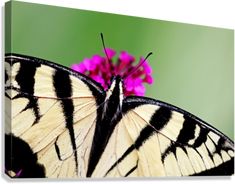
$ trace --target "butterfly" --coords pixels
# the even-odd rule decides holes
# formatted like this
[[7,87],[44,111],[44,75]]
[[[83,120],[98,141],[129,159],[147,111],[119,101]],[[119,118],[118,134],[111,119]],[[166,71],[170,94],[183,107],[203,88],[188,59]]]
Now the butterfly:
[[86,76],[58,64],[45,60],[28,56],[10,53],[5,55],[5,95],[6,113],[5,134],[5,165],[6,173],[12,177],[37,177],[60,178],[109,177],[139,177],[210,175],[232,175],[234,171],[234,142],[222,133],[200,119],[186,111],[167,103],[146,97],[130,96],[124,97],[123,92],[123,79],[118,75],[113,77],[109,88],[105,90],[97,82]]

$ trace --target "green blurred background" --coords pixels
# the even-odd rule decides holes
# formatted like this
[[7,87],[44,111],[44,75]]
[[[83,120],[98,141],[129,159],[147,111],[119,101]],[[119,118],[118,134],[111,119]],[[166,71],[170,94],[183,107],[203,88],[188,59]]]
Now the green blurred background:
[[125,50],[137,57],[146,56],[151,50],[154,54],[148,59],[153,69],[154,84],[147,87],[146,96],[158,99],[178,106],[194,114],[215,127],[233,139],[234,133],[234,80],[233,82],[234,68],[233,64],[234,58],[234,30],[216,28],[149,19],[88,11],[50,6],[19,2],[16,1],[6,4],[6,37],[5,48],[7,53],[10,52],[29,55],[53,61],[69,66],[73,63],[82,61],[86,57],[90,57],[94,54],[103,54],[100,33],[104,34],[106,46],[114,49],[117,51]]

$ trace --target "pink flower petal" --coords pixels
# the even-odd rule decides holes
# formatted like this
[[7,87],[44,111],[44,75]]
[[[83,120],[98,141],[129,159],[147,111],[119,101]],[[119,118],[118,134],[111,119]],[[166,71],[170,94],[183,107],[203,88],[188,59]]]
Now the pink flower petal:
[[92,59],[86,58],[85,58],[82,63],[83,63],[86,69],[86,70],[91,71],[93,71],[95,68],[95,66],[93,62],[92,63]]
[[[148,63],[147,59],[142,65],[143,68],[146,74],[151,74],[152,73],[152,69]],[[139,62],[142,62],[144,59],[141,57]]]
[[127,52],[125,51],[121,51],[119,58],[119,61],[120,59],[121,63],[124,63],[129,64],[129,63],[134,61],[136,59],[134,57]]
[[78,71],[79,67],[78,64],[72,64],[71,66],[71,70],[72,69],[76,71]]
[[145,92],[145,87],[141,84],[136,86],[135,86],[134,90],[135,94],[139,96],[143,96]]
[[132,79],[128,78],[130,79],[125,80],[125,82],[124,86],[127,91],[132,91],[133,90],[135,85]]
[[86,69],[86,68],[83,63],[79,63],[81,64],[73,64],[71,67],[72,69],[76,71],[81,73],[85,73]]
[[103,63],[105,59],[102,57],[98,55],[93,55],[91,61],[92,59],[92,63],[95,65],[99,65]]
[[153,82],[153,77],[150,75],[146,75],[143,81],[149,84],[152,84]]
[[135,85],[136,86],[142,84],[142,79],[140,78],[134,78],[133,81]]
[[[112,58],[116,53],[113,49],[109,48],[105,48],[106,51],[109,58],[109,59],[113,59]],[[106,52],[104,51],[103,51],[104,53]]]
[[105,83],[104,79],[100,76],[96,75],[97,76],[91,76],[92,79],[99,83],[104,87],[105,87]]

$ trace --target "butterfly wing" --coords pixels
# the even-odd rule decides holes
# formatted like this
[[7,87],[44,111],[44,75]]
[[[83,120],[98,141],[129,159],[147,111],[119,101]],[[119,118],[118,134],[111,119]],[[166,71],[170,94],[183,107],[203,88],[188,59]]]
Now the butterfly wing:
[[[113,152],[116,158],[110,159],[110,163],[104,173],[107,176],[178,176],[201,175],[230,175],[234,173],[234,143],[230,139],[220,132],[195,116],[183,110],[166,103],[143,97],[127,97],[123,103],[123,117],[116,127],[112,137],[110,138],[109,149],[107,148],[106,152]],[[116,145],[114,149],[113,145]]]
[[32,57],[14,54],[8,54],[5,58],[5,88],[6,118],[5,129],[6,135],[5,140],[6,170],[13,171],[14,173],[21,172],[21,177],[71,177],[80,175],[84,175],[85,167],[87,161],[96,119],[97,107],[104,101],[105,93],[100,85],[86,77],[62,66],[40,59]]

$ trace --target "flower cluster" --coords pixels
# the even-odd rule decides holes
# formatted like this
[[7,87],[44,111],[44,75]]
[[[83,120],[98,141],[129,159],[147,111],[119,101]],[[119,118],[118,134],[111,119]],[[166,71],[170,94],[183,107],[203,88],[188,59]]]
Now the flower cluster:
[[118,57],[117,62],[113,62],[113,59],[116,54],[116,52],[110,48],[106,48],[105,50],[108,57],[103,57],[99,55],[94,55],[90,58],[85,58],[80,64],[74,64],[70,67],[74,70],[84,74],[88,76],[93,79],[99,83],[106,89],[107,89],[110,84],[110,80],[113,75],[119,75],[123,78],[124,82],[124,96],[133,95],[143,96],[145,92],[145,88],[143,83],[153,84],[153,79],[151,75],[152,73],[152,69],[144,58],[140,57],[139,64],[135,65],[135,58],[126,51],[121,51]]

